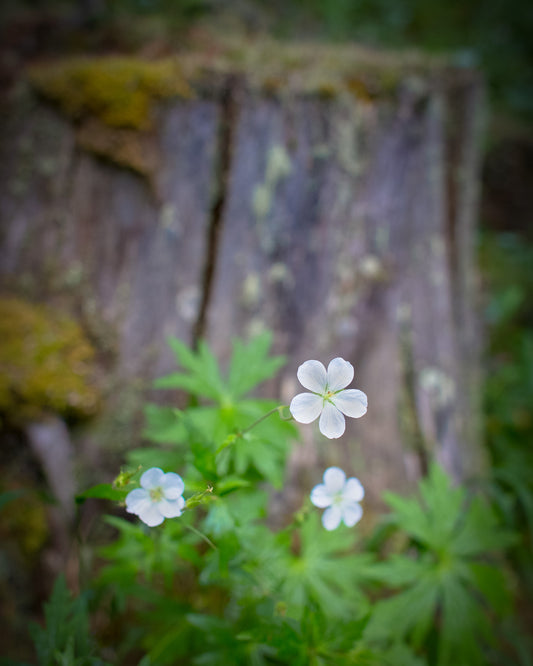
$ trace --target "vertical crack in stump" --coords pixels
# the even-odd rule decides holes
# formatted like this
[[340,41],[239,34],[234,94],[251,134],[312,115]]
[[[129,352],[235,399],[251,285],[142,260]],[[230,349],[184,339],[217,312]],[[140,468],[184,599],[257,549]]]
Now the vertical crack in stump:
[[414,355],[412,343],[412,332],[408,322],[400,322],[400,350],[403,379],[403,384],[400,408],[400,422],[399,426],[403,436],[403,441],[411,446],[411,450],[418,459],[421,476],[427,476],[429,468],[429,458],[428,443],[425,438],[419,420],[416,402],[416,381]]
[[197,347],[199,341],[204,337],[206,325],[207,313],[211,297],[216,266],[218,243],[227,194],[232,154],[232,148],[236,110],[236,101],[237,81],[235,76],[231,76],[224,87],[221,97],[221,115],[218,135],[217,150],[218,156],[215,174],[216,191],[211,204],[206,249],[206,258],[202,281],[202,293],[197,319],[194,326],[192,338],[193,346]]

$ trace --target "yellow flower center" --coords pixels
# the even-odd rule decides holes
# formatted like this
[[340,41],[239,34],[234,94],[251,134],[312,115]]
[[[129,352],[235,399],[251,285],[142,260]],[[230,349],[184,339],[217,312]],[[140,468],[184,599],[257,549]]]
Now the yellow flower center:
[[162,487],[158,487],[151,489],[149,492],[151,501],[153,502],[160,502],[164,497],[164,495]]
[[328,389],[327,388],[323,395],[324,402],[326,401],[330,401],[330,403],[333,396],[334,396],[336,392]]

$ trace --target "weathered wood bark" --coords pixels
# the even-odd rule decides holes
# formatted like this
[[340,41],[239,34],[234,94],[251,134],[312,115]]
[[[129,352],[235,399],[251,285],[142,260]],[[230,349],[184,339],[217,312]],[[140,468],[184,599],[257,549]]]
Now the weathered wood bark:
[[401,489],[414,482],[434,454],[459,478],[478,470],[482,459],[477,430],[477,347],[474,250],[479,117],[483,91],[475,74],[410,63],[395,66],[395,86],[380,84],[375,72],[390,71],[391,61],[377,61],[368,93],[366,68],[345,56],[340,84],[299,77],[293,64],[258,82],[255,69],[204,67],[193,100],[171,100],[158,108],[153,132],[144,138],[154,155],[150,174],[141,176],[86,153],[71,122],[36,99],[10,119],[4,139],[0,190],[3,224],[0,252],[3,285],[48,299],[66,294],[98,337],[110,330],[118,377],[153,378],[173,368],[163,339],[170,334],[190,342],[204,336],[224,360],[228,355],[232,339],[267,327],[275,332],[275,351],[287,354],[288,366],[273,386],[286,402],[299,390],[294,372],[301,361],[342,356],[356,365],[355,385],[369,394],[369,414],[351,423],[341,441],[326,441],[313,426],[302,427],[304,446],[296,448],[288,474],[309,488],[327,464],[338,464],[365,480],[371,504],[386,488]]

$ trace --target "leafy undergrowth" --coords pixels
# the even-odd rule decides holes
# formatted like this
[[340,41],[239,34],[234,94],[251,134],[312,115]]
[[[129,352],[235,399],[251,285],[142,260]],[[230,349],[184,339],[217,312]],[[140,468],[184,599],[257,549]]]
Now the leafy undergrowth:
[[324,529],[315,508],[307,500],[285,528],[274,529],[267,516],[272,489],[283,486],[286,459],[298,431],[285,418],[285,409],[249,393],[281,367],[282,359],[269,356],[270,336],[264,335],[247,344],[236,342],[228,370],[224,374],[206,344],[194,352],[178,341],[171,341],[180,370],[158,381],[158,387],[186,390],[192,397],[189,408],[181,410],[150,405],[147,409],[147,437],[153,444],[131,452],[127,465],[112,486],[100,485],[79,496],[123,500],[136,490],[147,468],[178,470],[184,483],[185,511],[155,528],[114,515],[106,518],[117,537],[99,552],[105,563],[89,584],[91,616],[106,619],[106,631],[89,640],[87,603],[69,597],[60,578],[46,612],[46,628],[33,631],[42,664],[136,664],[140,666],[176,664],[264,666],[275,665],[474,666],[488,664],[528,666],[527,641],[514,627],[515,576],[508,564],[508,554],[520,549],[521,525],[507,525],[498,484],[491,484],[492,496],[453,484],[443,469],[434,463],[413,498],[387,493],[385,499],[391,510],[364,541],[355,528]]

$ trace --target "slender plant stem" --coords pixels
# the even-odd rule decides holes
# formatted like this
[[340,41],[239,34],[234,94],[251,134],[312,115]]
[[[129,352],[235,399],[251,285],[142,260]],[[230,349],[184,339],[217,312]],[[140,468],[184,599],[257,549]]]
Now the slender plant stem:
[[287,405],[282,405],[274,408],[262,416],[246,428],[239,433],[241,436],[245,434],[271,415],[277,412],[281,415],[281,410],[285,408]]
[[185,525],[185,527],[194,533],[207,543],[209,546],[215,550],[217,550],[217,548],[209,538],[204,534],[191,525]]

